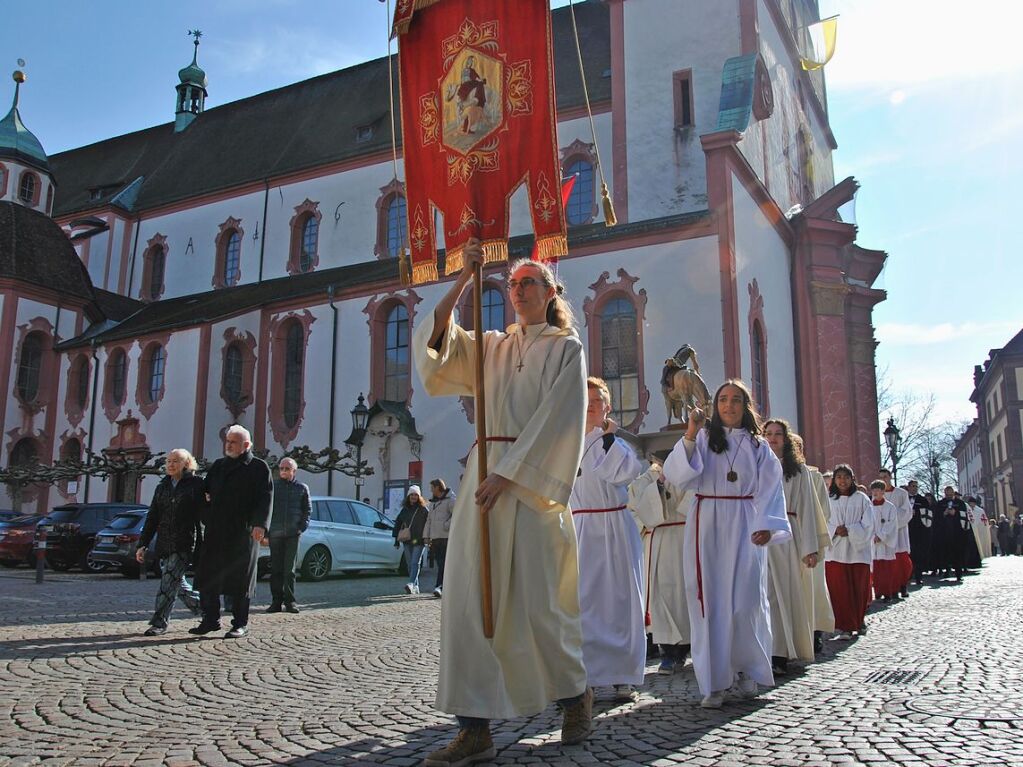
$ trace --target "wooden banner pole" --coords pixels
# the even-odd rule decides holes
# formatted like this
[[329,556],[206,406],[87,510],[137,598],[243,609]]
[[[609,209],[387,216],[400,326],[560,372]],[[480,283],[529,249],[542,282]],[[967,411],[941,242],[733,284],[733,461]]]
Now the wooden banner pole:
[[[478,485],[482,485],[488,476],[488,460],[484,376],[484,348],[482,326],[482,290],[483,280],[481,263],[474,266],[473,281],[473,326],[475,330],[475,420],[477,439]],[[480,553],[483,631],[486,638],[492,638],[494,634],[489,521],[489,512],[480,508]]]

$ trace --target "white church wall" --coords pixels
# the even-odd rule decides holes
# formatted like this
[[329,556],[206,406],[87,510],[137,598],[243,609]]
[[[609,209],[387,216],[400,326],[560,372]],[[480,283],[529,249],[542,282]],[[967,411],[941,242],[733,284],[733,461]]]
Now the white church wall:
[[733,200],[738,304],[738,329],[740,340],[741,377],[749,384],[751,376],[750,328],[749,321],[751,298],[748,287],[755,278],[764,304],[770,414],[784,418],[798,428],[798,405],[796,393],[795,349],[790,274],[790,256],[788,248],[734,173],[731,180]]
[[[736,4],[712,2],[682,3],[672,0],[635,0],[623,4],[625,24],[625,85],[627,132],[629,219],[634,221],[702,209],[707,207],[705,163],[699,136],[714,130],[717,118],[723,62],[739,52],[740,29]],[[675,131],[672,72],[691,69],[695,126]]]
[[104,288],[108,267],[108,252],[111,240],[112,233],[108,230],[97,234],[89,238],[80,248],[87,247],[88,257],[87,269],[92,284],[98,288]]

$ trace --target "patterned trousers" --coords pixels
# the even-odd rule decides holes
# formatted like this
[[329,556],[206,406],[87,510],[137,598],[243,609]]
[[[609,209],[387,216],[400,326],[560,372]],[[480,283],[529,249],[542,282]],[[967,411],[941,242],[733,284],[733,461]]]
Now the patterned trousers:
[[195,614],[199,612],[199,595],[186,580],[185,575],[188,565],[188,560],[175,553],[163,558],[160,563],[162,573],[159,592],[156,598],[154,614],[150,622],[151,626],[166,627],[176,599],[180,597],[185,606]]

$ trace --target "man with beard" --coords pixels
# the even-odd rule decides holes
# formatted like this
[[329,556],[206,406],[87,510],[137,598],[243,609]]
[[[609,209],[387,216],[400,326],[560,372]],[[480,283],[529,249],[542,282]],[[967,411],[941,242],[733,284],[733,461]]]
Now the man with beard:
[[913,565],[913,578],[917,585],[922,585],[924,573],[933,569],[932,539],[934,514],[926,497],[920,493],[917,480],[911,480],[906,487],[912,509],[912,515],[908,527],[910,542],[910,552]]
[[965,546],[967,533],[971,537],[966,504],[960,499],[955,497],[955,490],[951,485],[944,488],[944,498],[937,503],[935,510],[935,539],[936,567],[946,572],[954,570],[957,583],[961,583],[964,569]]
[[250,602],[255,590],[259,544],[268,526],[273,494],[271,474],[266,463],[253,455],[250,433],[244,428],[233,424],[225,434],[225,457],[218,459],[210,468],[205,479],[207,505],[200,516],[205,528],[205,537],[195,579],[200,591],[201,623],[188,632],[195,635],[203,635],[220,630],[221,595],[231,598],[232,628],[224,636],[228,638],[246,637]]

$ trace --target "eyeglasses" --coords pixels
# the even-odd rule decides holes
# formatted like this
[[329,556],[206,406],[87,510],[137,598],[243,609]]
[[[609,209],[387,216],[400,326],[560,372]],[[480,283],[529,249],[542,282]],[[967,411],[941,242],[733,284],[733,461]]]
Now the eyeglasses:
[[509,280],[508,285],[510,290],[514,291],[521,287],[525,290],[540,284],[540,281],[535,278],[529,277],[525,277],[520,280]]

